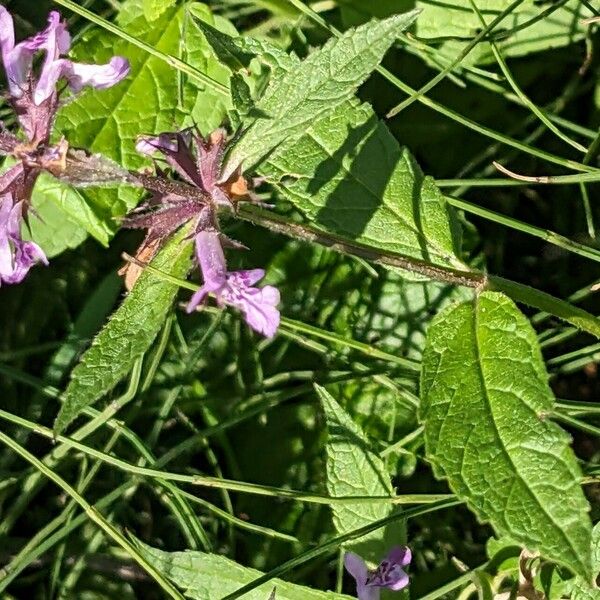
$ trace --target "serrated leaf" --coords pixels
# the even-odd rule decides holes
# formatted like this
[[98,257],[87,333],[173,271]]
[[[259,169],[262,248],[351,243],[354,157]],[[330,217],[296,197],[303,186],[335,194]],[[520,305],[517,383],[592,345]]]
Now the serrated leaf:
[[591,525],[588,513],[589,508],[580,486],[581,473],[565,432],[550,420],[554,402],[535,332],[527,320],[510,299],[499,293],[484,292],[470,301],[450,307],[438,315],[430,326],[422,365],[420,417],[425,427],[426,453],[433,466],[436,476],[446,478],[452,490],[471,507],[480,519],[491,523],[499,535],[506,535],[521,545],[567,567],[591,582]]
[[[147,560],[164,574],[167,578],[184,591],[186,597],[196,600],[215,600],[231,593],[262,575],[260,571],[244,567],[225,557],[196,551],[174,552],[164,552],[146,545],[138,540],[134,540],[137,546]],[[349,596],[332,592],[324,592],[276,579],[274,579],[243,596],[248,600],[266,600],[276,586],[276,600],[352,600]]]
[[[327,489],[330,496],[335,497],[362,496],[393,496],[394,492],[389,476],[380,457],[370,449],[368,441],[361,430],[344,410],[324,388],[315,385],[324,412],[328,434],[326,446],[327,458]],[[343,534],[388,516],[393,510],[392,504],[359,502],[332,506],[333,520],[336,531]],[[378,562],[390,547],[405,542],[405,532],[403,524],[395,523],[383,530],[379,530],[354,541],[349,547],[369,561]]]
[[219,60],[235,72],[241,69],[247,68],[255,54],[243,50],[237,42],[235,38],[220,31],[209,24],[203,14],[196,5],[190,8],[190,14],[195,24],[203,34],[206,40]]
[[310,124],[321,118],[352,97],[357,88],[378,64],[399,34],[415,20],[418,12],[414,11],[405,14],[394,16],[382,21],[373,21],[355,29],[350,30],[340,37],[331,39],[320,49],[314,52],[295,69],[273,82],[255,108],[267,117],[255,120],[244,133],[240,140],[232,149],[225,168],[225,173],[231,173],[243,163],[245,168],[253,167],[282,142],[296,138],[303,133]]
[[[78,415],[82,409],[94,403],[114,388],[131,369],[136,360],[146,352],[156,337],[171,307],[179,288],[176,284],[166,281],[146,270],[140,277],[132,290],[96,337],[71,374],[71,379],[63,397],[63,404],[54,424],[55,431],[60,434]],[[170,240],[151,262],[152,266],[177,278],[185,278],[191,264],[191,242],[184,241],[185,231],[181,231]]]
[[[331,113],[310,126],[300,138],[283,143],[259,168],[259,173],[275,184],[286,197],[317,226],[376,248],[389,250],[438,264],[464,269],[466,265],[457,257],[461,243],[460,227],[432,179],[425,177],[408,150],[401,148],[385,124],[379,121],[371,107],[353,99],[345,102]],[[255,55],[272,69],[271,80],[285,80],[287,74],[296,73],[302,64],[294,54],[288,55],[267,42],[245,38],[235,38],[212,32],[205,26],[215,53],[233,68],[246,61],[248,53]],[[270,87],[277,84],[270,83],[266,94],[272,94]]]
[[425,177],[409,151],[400,146],[385,124],[380,122],[370,106],[352,99],[309,128],[297,142],[283,144],[261,167],[259,172],[277,186],[288,199],[318,227],[378,249],[388,250],[440,265],[465,268],[457,256],[460,240],[459,229],[441,193],[431,178]]
[[[600,589],[597,587],[593,587],[584,579],[577,577],[575,581],[571,600],[600,600]],[[593,573],[596,578],[600,571],[600,522],[594,526],[592,533],[592,542],[591,547],[592,553]]]
[[[112,88],[104,90],[87,90],[60,111],[56,129],[67,138],[72,145],[103,154],[129,169],[136,169],[149,162],[135,151],[135,140],[142,133],[152,134],[196,123],[202,131],[208,132],[219,126],[226,113],[228,99],[209,88],[181,75],[176,69],[159,58],[151,56],[129,43],[103,30],[94,29],[85,33],[73,50],[74,58],[89,63],[105,63],[114,55],[126,56],[132,65],[128,78]],[[184,49],[181,58],[200,71],[223,83],[228,81],[228,71],[214,59],[207,43],[196,28],[184,25],[186,6],[168,6],[160,16],[151,22],[145,18],[143,0],[128,0],[123,6],[117,22],[125,31],[166,54],[179,57]],[[126,186],[110,189],[88,189],[81,191],[92,210],[103,222],[111,237],[119,226],[118,220],[139,201],[140,191]],[[216,26],[231,32],[236,32],[224,19],[214,17],[205,6],[199,5],[198,13]]]

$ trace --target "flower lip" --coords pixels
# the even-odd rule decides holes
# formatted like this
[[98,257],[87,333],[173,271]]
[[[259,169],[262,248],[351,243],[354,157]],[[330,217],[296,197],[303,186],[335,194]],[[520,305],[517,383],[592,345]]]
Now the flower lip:
[[[60,14],[55,11],[49,13],[47,27],[42,31],[26,39],[15,45],[14,28],[13,20],[6,8],[0,6],[0,48],[9,86],[10,96],[16,100],[26,97],[36,106],[40,106],[49,99],[56,96],[56,85],[59,79],[64,78],[73,92],[79,92],[85,85],[102,89],[113,86],[127,76],[129,69],[129,62],[123,57],[114,57],[105,65],[89,65],[75,62],[61,57],[69,51],[71,44],[71,37],[67,30],[66,22],[62,20]],[[33,57],[38,52],[45,52],[45,58],[36,82],[31,76]]]
[[269,338],[274,336],[280,323],[280,314],[277,307],[281,297],[277,288],[268,285],[261,288],[253,287],[256,283],[264,277],[265,273],[262,269],[245,270],[228,272],[218,232],[214,231],[201,231],[195,235],[195,240],[197,257],[203,276],[204,284],[192,297],[187,308],[188,313],[193,312],[204,300],[208,294],[214,294],[219,305],[230,305],[240,310],[249,326],[256,331]]
[[375,570],[370,572],[365,562],[359,555],[352,552],[347,552],[344,558],[345,569],[352,575],[356,582],[358,600],[378,600],[380,595],[380,589],[385,588],[395,591],[403,590],[409,583],[409,578],[403,568],[411,562],[412,555],[410,549],[405,546],[396,546],[391,549]]

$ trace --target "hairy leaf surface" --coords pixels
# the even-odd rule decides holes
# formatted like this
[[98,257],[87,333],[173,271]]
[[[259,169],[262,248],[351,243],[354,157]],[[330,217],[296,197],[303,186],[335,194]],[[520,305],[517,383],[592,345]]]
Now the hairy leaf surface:
[[[179,288],[176,284],[166,281],[146,270],[140,277],[133,289],[94,340],[72,373],[70,382],[64,394],[63,404],[54,424],[56,433],[63,431],[82,410],[112,390],[131,369],[136,360],[146,352],[158,333],[170,309]],[[152,266],[179,278],[185,278],[191,263],[191,243],[182,241],[186,232],[180,232],[153,258]]]
[[[167,553],[150,547],[136,540],[138,547],[148,561],[168,577],[172,582],[183,590],[186,596],[195,600],[215,600],[233,592],[262,575],[260,571],[244,567],[225,557],[193,551]],[[243,596],[248,600],[266,600],[276,586],[276,600],[351,600],[350,596],[329,592],[319,591],[277,579],[276,578]]]
[[[600,600],[600,588],[590,586],[589,582],[580,577],[577,577],[573,588],[572,600]],[[596,578],[600,572],[600,522],[594,526],[592,533],[592,553],[593,573]]]
[[356,89],[368,76],[378,64],[399,34],[414,21],[418,13],[414,11],[384,20],[371,22],[345,33],[342,37],[330,39],[321,49],[315,51],[295,69],[274,80],[255,108],[263,115],[252,123],[232,150],[225,170],[230,173],[243,163],[245,168],[253,167],[275,148],[285,140],[297,138],[311,123],[327,114],[353,96]]
[[312,125],[297,142],[285,144],[275,152],[261,170],[312,222],[321,228],[375,248],[399,253],[435,264],[464,268],[464,264],[457,258],[460,235],[449,208],[432,179],[424,176],[410,152],[400,146],[385,124],[378,119],[370,106],[354,100],[344,103],[331,114]]
[[[346,412],[324,388],[315,385],[325,415],[328,437],[326,446],[327,454],[327,489],[330,496],[335,497],[362,496],[393,496],[394,493],[390,478],[380,457],[369,448],[369,444],[363,433]],[[332,505],[333,521],[337,533],[343,534],[388,516],[393,510],[392,504],[378,503],[366,503],[364,501],[354,504]],[[405,543],[405,533],[403,525],[399,521],[352,542],[348,547],[368,560],[378,563],[391,545]]]
[[[259,167],[259,172],[271,182],[313,223],[319,227],[375,248],[388,250],[441,265],[466,268],[458,256],[461,242],[460,227],[432,179],[425,177],[408,150],[400,146],[385,124],[379,121],[371,107],[353,98],[344,102],[337,108],[307,128],[301,137],[284,142]],[[254,54],[271,69],[271,79],[266,93],[288,74],[296,72],[302,64],[294,54],[288,55],[267,43],[245,38],[232,38],[203,27],[211,46],[218,57],[235,70],[248,62],[247,54]]]
[[425,427],[426,452],[437,476],[446,478],[454,492],[468,503],[481,520],[489,521],[500,535],[506,535],[522,545],[564,565],[591,582],[590,546],[591,528],[587,503],[580,486],[581,473],[569,444],[569,436],[549,418],[553,409],[553,397],[534,330],[508,297],[497,293],[486,292],[467,302],[450,307],[438,315],[431,324],[422,367],[420,415]]

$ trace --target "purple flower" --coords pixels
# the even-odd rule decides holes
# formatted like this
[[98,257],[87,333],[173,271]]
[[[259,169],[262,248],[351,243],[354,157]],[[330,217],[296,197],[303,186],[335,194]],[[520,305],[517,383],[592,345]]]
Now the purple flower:
[[353,576],[356,581],[358,600],[379,600],[381,587],[396,591],[404,589],[409,584],[409,578],[403,568],[411,562],[412,555],[410,549],[405,546],[397,546],[392,549],[375,570],[369,571],[365,561],[358,555],[352,552],[346,552],[344,559],[345,569]]
[[225,304],[238,308],[243,314],[246,321],[251,328],[269,338],[275,336],[280,320],[280,316],[277,306],[280,300],[280,295],[278,289],[268,285],[261,288],[253,287],[255,283],[262,279],[265,273],[263,269],[244,270],[231,272],[227,271],[227,267],[218,232],[214,231],[201,231],[195,235],[196,254],[203,276],[204,284],[192,297],[187,308],[188,313],[196,309],[209,293],[214,294],[219,305]]
[[[59,80],[64,79],[73,92],[79,92],[85,85],[101,89],[110,87],[123,79],[129,73],[129,64],[124,58],[114,57],[106,65],[92,65],[77,63],[61,57],[69,51],[71,42],[70,36],[58,12],[54,11],[49,14],[48,25],[45,30],[16,44],[12,17],[5,7],[0,6],[0,47],[3,63],[7,78],[11,102],[17,114],[20,123],[31,143],[48,143],[52,124],[58,105],[58,94],[56,87]],[[39,52],[45,52],[45,57],[36,80],[32,73],[34,56]]]
[[163,133],[156,137],[144,136],[140,137],[136,146],[138,152],[149,155],[159,152],[163,154],[168,164],[188,183],[198,188],[207,194],[216,205],[233,207],[236,199],[251,195],[247,182],[238,171],[225,180],[221,179],[226,140],[224,129],[216,129],[208,138],[204,138],[195,131],[189,129],[182,132]]
[[12,195],[9,193],[0,195],[0,285],[20,283],[26,276],[29,270],[35,263],[41,262],[47,266],[48,262],[43,250],[32,241],[23,241],[20,231],[24,207],[23,201],[14,203]]
[[[49,14],[47,29],[16,44],[12,17],[5,7],[0,6],[0,51],[8,85],[9,99],[27,141],[6,130],[0,122],[0,155],[9,156],[17,160],[17,164],[0,176],[0,283],[12,284],[21,282],[31,267],[37,262],[48,263],[47,259],[40,247],[33,242],[22,240],[21,233],[23,223],[27,224],[32,190],[40,173],[47,171],[58,177],[65,175],[70,145],[64,139],[54,146],[50,144],[51,130],[59,104],[58,81],[64,79],[73,92],[78,92],[85,86],[104,88],[114,85],[126,76],[129,70],[128,62],[124,58],[115,57],[106,65],[90,65],[77,63],[61,57],[69,50],[71,41],[66,25],[55,10]],[[44,58],[37,73],[34,73],[34,60],[37,53],[44,53]]]
[[[137,148],[140,153],[147,154],[161,153],[170,167],[178,174],[182,181],[167,179],[161,171],[158,178],[140,174],[137,180],[152,193],[149,200],[133,211],[124,221],[126,227],[147,229],[148,233],[137,255],[146,259],[153,254],[164,239],[185,223],[192,222],[198,264],[202,272],[204,284],[193,296],[188,305],[188,312],[195,310],[209,294],[214,295],[219,306],[230,305],[240,310],[249,326],[266,337],[275,336],[281,317],[277,308],[280,298],[279,291],[271,285],[259,288],[254,285],[263,278],[265,273],[262,269],[228,272],[222,242],[232,247],[243,247],[219,232],[217,210],[224,206],[235,209],[235,202],[250,194],[245,180],[238,172],[232,180],[222,181],[220,177],[225,146],[225,131],[220,129],[204,139],[197,131],[188,129],[182,132],[164,133],[154,137],[146,136],[138,139]],[[126,284],[129,273],[125,270]]]

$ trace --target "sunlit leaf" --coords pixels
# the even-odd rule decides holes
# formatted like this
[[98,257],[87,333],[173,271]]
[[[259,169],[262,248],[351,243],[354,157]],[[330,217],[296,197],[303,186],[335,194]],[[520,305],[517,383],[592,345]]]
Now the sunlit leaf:
[[[261,572],[244,567],[225,557],[193,551],[168,553],[148,546],[136,540],[138,547],[148,561],[162,572],[176,585],[184,591],[186,597],[196,600],[215,600],[233,592],[242,586],[261,576]],[[266,600],[276,586],[276,600],[351,600],[350,596],[329,592],[325,592],[275,579],[244,595],[247,600]]]
[[[179,288],[176,284],[166,281],[146,270],[140,277],[133,289],[93,341],[91,346],[83,355],[80,362],[72,372],[70,382],[63,396],[63,404],[54,424],[56,432],[62,432],[84,408],[92,404],[109,392],[130,372],[134,362],[145,353],[153,342],[168,314]],[[186,232],[180,232],[159,252],[152,262],[153,267],[183,279],[191,266],[191,243],[181,241]]]
[[310,124],[326,115],[352,97],[356,89],[368,76],[378,64],[399,34],[414,21],[418,13],[414,11],[381,21],[373,21],[354,30],[350,30],[339,38],[332,38],[321,48],[315,51],[296,68],[274,81],[256,106],[257,111],[264,115],[251,123],[231,152],[227,161],[226,172],[232,172],[243,163],[245,168],[253,167],[285,140],[297,138]]
[[[367,440],[361,430],[344,410],[324,388],[316,386],[325,417],[328,436],[326,445],[327,457],[327,490],[331,497],[368,496],[390,496],[394,494],[390,478],[380,457],[371,450]],[[394,509],[391,504],[379,503],[368,503],[361,502],[332,506],[334,524],[337,532],[343,534],[388,516]],[[348,547],[369,561],[378,562],[390,547],[405,542],[405,532],[403,524],[397,522],[355,541]]]
[[565,432],[549,419],[555,404],[534,330],[510,299],[500,294],[485,292],[470,301],[450,307],[439,314],[430,325],[423,362],[421,386],[421,418],[425,427],[426,452],[437,476],[447,479],[454,492],[468,504],[480,519],[490,522],[499,534],[507,536],[523,546],[563,565],[591,582],[591,526],[587,504],[580,485],[581,473]]

